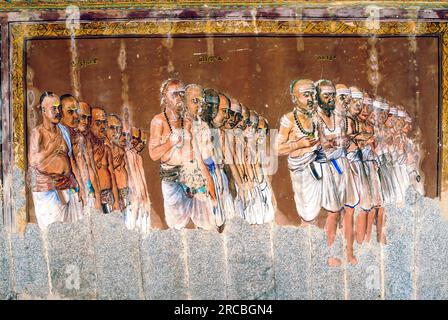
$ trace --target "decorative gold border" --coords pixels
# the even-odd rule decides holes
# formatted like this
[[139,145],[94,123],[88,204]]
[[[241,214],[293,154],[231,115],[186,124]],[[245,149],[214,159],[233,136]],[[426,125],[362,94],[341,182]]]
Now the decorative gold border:
[[[448,193],[448,54],[448,35],[446,22],[381,22],[378,30],[370,30],[364,21],[302,21],[298,20],[290,21],[213,21],[105,21],[81,23],[75,31],[75,37],[93,36],[190,34],[286,34],[321,35],[326,34],[355,35],[441,35],[442,43],[442,135],[443,146],[442,155],[441,194]],[[24,116],[25,112],[24,93],[24,50],[25,40],[40,37],[70,37],[70,32],[64,23],[15,23],[11,25],[10,33],[12,46],[11,53],[11,69],[12,107],[13,121],[12,126],[14,161],[15,167],[25,172],[26,157],[25,146]]]
[[326,7],[341,7],[366,5],[373,5],[381,7],[404,8],[408,7],[435,8],[442,9],[446,7],[448,2],[446,1],[423,0],[417,1],[407,1],[385,0],[381,1],[341,0],[337,1],[331,0],[279,0],[275,1],[269,0],[250,1],[228,0],[210,0],[206,1],[192,0],[159,0],[153,1],[117,0],[108,0],[98,1],[83,0],[79,1],[69,0],[56,1],[48,0],[5,0],[0,2],[0,11],[44,10],[59,9],[63,9],[71,5],[77,6],[81,9],[168,9],[191,8],[246,8],[269,7],[273,8],[278,7],[289,7],[302,6],[319,8]]

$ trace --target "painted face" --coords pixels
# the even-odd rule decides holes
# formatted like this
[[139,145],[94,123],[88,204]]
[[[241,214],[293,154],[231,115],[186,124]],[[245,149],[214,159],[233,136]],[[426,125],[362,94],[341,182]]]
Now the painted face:
[[119,139],[119,146],[123,148],[126,148],[128,146],[128,142],[130,139],[130,134],[127,132],[122,131],[122,132]]
[[[359,115],[359,119],[362,121],[368,121],[369,118],[373,112],[373,107],[371,104],[363,102],[361,111]],[[366,94],[365,93],[364,98],[370,99],[370,97]]]
[[134,127],[132,127],[131,130],[131,137],[130,144],[132,148],[136,148],[139,143],[140,130],[138,128]]
[[204,101],[201,88],[197,87],[189,87],[185,92],[185,101],[188,114],[194,118],[201,114],[203,101]]
[[258,114],[255,111],[251,110],[249,112],[249,120],[246,127],[245,131],[247,135],[252,137],[253,135],[254,137],[257,132],[257,130],[259,123],[259,118]]
[[59,124],[61,116],[60,111],[60,101],[58,97],[56,96],[47,96],[49,97],[45,97],[42,103],[42,112],[44,117],[48,119],[51,123],[55,124]]
[[318,101],[320,107],[326,110],[331,111],[335,109],[335,90],[333,86],[326,85],[322,85],[320,88],[320,92]]
[[106,132],[108,140],[118,145],[120,144],[120,138],[122,134],[122,126],[121,122],[117,116],[112,115],[107,117],[108,122],[107,124],[107,128]]
[[165,92],[165,100],[168,107],[174,110],[179,113],[183,112],[185,108],[184,102],[185,90],[184,85],[180,83],[171,83],[173,84],[169,84]]
[[391,128],[395,126],[396,125],[396,121],[397,119],[395,115],[389,113],[387,116],[387,118],[385,122],[385,126],[389,128]]
[[375,126],[377,124],[379,113],[377,113],[374,109],[373,112],[372,110],[367,118],[366,118],[368,123],[373,126]]
[[352,98],[349,105],[349,112],[353,115],[358,115],[361,113],[363,105],[362,102],[363,99],[361,98]]
[[241,114],[242,116],[241,120],[237,123],[236,128],[244,131],[248,124],[250,124],[250,115],[248,110],[246,107],[242,106],[241,110]]
[[77,127],[79,122],[78,109],[77,101],[76,100],[71,98],[66,98],[62,103],[62,115],[61,122],[66,126],[71,128],[75,128]]
[[314,111],[315,95],[315,89],[312,80],[301,80],[296,83],[293,89],[293,102],[298,105],[298,107],[308,112]]
[[267,135],[267,129],[266,122],[264,118],[260,116],[259,119],[257,130],[257,142],[260,144],[265,143]]
[[402,129],[403,133],[407,134],[406,135],[410,133],[412,129],[412,123],[411,123],[407,121],[406,122],[405,120],[404,125]]
[[385,123],[388,118],[388,114],[389,110],[382,110],[379,114],[377,119],[379,124],[385,124]]
[[233,129],[241,120],[243,116],[242,117],[241,110],[241,106],[237,100],[233,99],[231,99],[231,101],[230,110],[228,111],[229,115],[229,117],[225,124],[225,128],[228,129]]
[[397,130],[403,130],[403,129],[405,126],[405,121],[404,117],[396,117],[396,119],[395,126]]
[[83,133],[87,132],[90,126],[91,120],[91,112],[90,108],[87,103],[83,102],[79,102],[79,119],[78,130]]
[[147,137],[145,132],[143,131],[141,131],[141,138],[140,138],[136,147],[137,152],[139,152],[139,153],[143,151],[146,145],[147,141]]
[[230,112],[230,105],[228,100],[226,96],[222,94],[219,95],[220,101],[218,108],[218,111],[216,115],[213,119],[213,123],[215,128],[219,128],[223,126],[230,117],[229,110]]
[[97,138],[101,140],[105,139],[106,137],[107,121],[106,114],[104,110],[98,108],[94,108],[92,111],[92,124],[90,129],[92,134]]

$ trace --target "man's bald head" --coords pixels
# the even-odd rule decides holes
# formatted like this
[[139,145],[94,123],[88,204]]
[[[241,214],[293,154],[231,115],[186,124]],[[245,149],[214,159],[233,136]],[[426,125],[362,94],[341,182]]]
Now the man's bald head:
[[236,128],[243,130],[245,130],[248,121],[250,116],[249,109],[243,105],[241,105],[241,113],[242,117],[238,124],[237,123]]
[[184,104],[185,86],[183,82],[177,79],[166,79],[162,84],[160,89],[161,101],[161,105],[174,111],[180,113],[184,111]]
[[61,107],[61,122],[66,126],[72,128],[76,128],[78,125],[78,102],[76,98],[70,94],[66,94],[60,97]]
[[227,121],[225,123],[225,128],[228,129],[233,129],[239,122],[242,116],[241,113],[241,106],[238,100],[232,97],[228,98],[230,102],[230,107],[228,111],[229,116],[228,117]]
[[78,130],[83,133],[85,133],[88,131],[91,121],[91,109],[89,105],[85,102],[79,102],[79,107],[78,111],[79,115],[79,119]]
[[336,110],[340,113],[345,113],[348,109],[350,104],[351,98],[351,92],[348,86],[344,84],[335,84],[336,94],[336,102],[335,100]]
[[91,133],[97,138],[101,140],[105,139],[106,137],[107,118],[106,113],[104,109],[100,107],[96,107],[92,108],[92,118]]
[[131,137],[131,141],[130,143],[132,148],[136,148],[139,142],[140,136],[140,129],[134,126],[132,126],[130,132]]
[[138,139],[138,143],[136,147],[136,151],[140,153],[141,152],[143,151],[146,145],[147,141],[147,136],[145,132],[145,131],[140,129],[140,138]]
[[110,114],[108,115],[107,116],[107,126],[108,124],[107,131],[107,138],[112,142],[118,145],[120,143],[120,139],[122,132],[122,122],[120,118],[116,115],[114,114]]
[[290,87],[290,92],[292,99],[293,103],[302,110],[309,114],[314,111],[315,93],[315,89],[314,82],[309,79],[296,79],[291,82]]
[[194,84],[190,84],[185,87],[185,99],[186,107],[187,111],[190,116],[190,117],[195,119],[202,111],[202,104],[204,100],[203,95],[203,89],[200,85]]
[[351,93],[351,99],[349,107],[349,112],[353,115],[358,115],[361,113],[363,105],[363,93],[359,88],[355,86],[351,86],[349,89]]

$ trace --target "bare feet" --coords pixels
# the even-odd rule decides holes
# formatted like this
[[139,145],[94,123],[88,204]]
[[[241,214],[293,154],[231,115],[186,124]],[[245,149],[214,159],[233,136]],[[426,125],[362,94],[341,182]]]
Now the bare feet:
[[357,218],[355,232],[356,236],[356,240],[358,244],[362,244],[365,238],[367,225],[367,214],[364,212],[359,213],[359,214]]
[[352,265],[354,265],[358,264],[358,262],[357,258],[353,255],[347,257],[347,261]]
[[378,235],[377,237],[377,241],[382,244],[385,245],[387,244],[386,236],[383,233],[382,235]]
[[341,266],[341,260],[337,258],[333,258],[331,257],[329,258],[328,258],[327,262],[330,267],[337,267]]

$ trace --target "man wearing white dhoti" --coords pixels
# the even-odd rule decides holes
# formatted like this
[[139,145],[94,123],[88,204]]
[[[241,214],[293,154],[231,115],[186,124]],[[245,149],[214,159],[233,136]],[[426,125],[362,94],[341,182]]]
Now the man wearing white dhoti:
[[400,141],[399,131],[397,127],[397,117],[398,111],[397,107],[393,106],[389,110],[388,118],[385,122],[385,126],[387,149],[388,152],[385,155],[389,162],[390,175],[391,181],[394,187],[395,195],[395,204],[400,206],[404,205],[406,189],[406,181],[404,181],[401,173],[401,169],[399,163],[399,150],[401,142]]
[[381,206],[383,202],[381,188],[381,183],[378,172],[377,156],[375,152],[376,137],[374,128],[377,120],[377,114],[374,110],[373,105],[373,101],[367,93],[363,93],[363,105],[362,110],[358,117],[360,130],[366,138],[370,136],[370,138],[366,140],[360,140],[358,143],[362,152],[362,158],[369,179],[371,195],[371,203],[372,207],[369,212],[365,211],[359,212],[356,223],[356,241],[360,244],[365,240],[369,242],[374,221],[377,220],[377,232],[379,236],[382,232],[382,224],[384,213],[384,207]]
[[[348,256],[353,250],[354,235],[353,228],[353,217],[355,207],[359,207],[360,211],[356,220],[366,221],[367,215],[373,207],[372,200],[372,183],[368,172],[369,168],[364,159],[362,151],[367,140],[371,138],[373,134],[373,130],[367,130],[372,127],[362,126],[359,116],[363,108],[363,93],[356,87],[349,87],[351,99],[347,108],[346,127],[346,131],[347,135],[350,139],[347,148],[347,158],[350,163],[350,168],[349,172],[352,174],[355,185],[354,191],[357,192],[358,202],[355,206],[346,205],[344,216],[344,225],[347,244],[347,252]],[[346,221],[350,218],[350,222]]]
[[[406,138],[406,152],[407,158],[406,162],[407,170],[409,177],[409,182],[412,187],[419,193],[423,196],[425,195],[424,182],[424,176],[422,171],[420,167],[422,158],[421,141],[421,134],[419,128],[413,129],[413,123],[412,118],[405,112],[405,124],[402,130]],[[411,137],[411,134],[414,130],[414,133]]]
[[193,148],[191,132],[191,121],[184,118],[185,107],[184,102],[185,88],[182,82],[176,79],[168,79],[161,85],[161,104],[163,108],[163,112],[155,116],[151,122],[149,152],[151,159],[155,161],[160,160],[160,174],[162,185],[162,191],[164,199],[164,207],[166,222],[170,228],[182,229],[191,221],[198,227],[205,229],[214,229],[214,223],[212,219],[210,203],[204,198],[211,197],[214,202],[216,198],[212,179],[200,154]]
[[[333,245],[336,235],[338,222],[343,218],[344,226],[344,231],[346,231],[346,238],[350,238],[353,221],[353,212],[352,208],[358,204],[359,199],[356,187],[347,157],[347,148],[349,140],[346,134],[346,111],[345,101],[351,97],[346,93],[344,98],[336,103],[336,87],[328,80],[319,80],[316,84],[316,91],[317,103],[319,107],[317,112],[319,139],[322,146],[315,161],[321,162],[323,186],[323,194],[324,204],[331,209],[327,216],[326,226],[328,242],[332,250],[334,249]],[[356,264],[357,261],[353,254],[352,245],[352,241],[347,240],[347,255],[348,261],[352,264]],[[342,262],[337,258],[331,258],[328,264],[338,266]],[[341,216],[343,212],[344,206],[347,211],[347,215]]]
[[[48,92],[44,92],[40,99],[40,107],[43,117],[43,123],[34,128],[31,134],[29,154],[28,156],[32,181],[33,199],[36,217],[40,228],[44,229],[48,227],[51,223],[68,221],[72,217],[78,215],[84,201],[84,191],[83,186],[78,184],[75,178],[81,181],[79,171],[72,150],[72,146],[69,132],[66,127],[59,124],[60,120],[60,100],[54,93]],[[78,190],[82,191],[78,196]]]
[[272,157],[276,156],[271,149],[271,142],[269,132],[269,124],[266,118],[260,116],[259,118],[256,136],[257,141],[256,148],[256,162],[254,165],[254,169],[256,177],[256,180],[259,185],[261,196],[261,202],[263,210],[261,222],[266,223],[273,221],[274,219],[277,206],[275,196],[271,185],[269,173],[274,164],[271,162],[276,160]]
[[[293,111],[283,115],[280,121],[280,127],[277,139],[277,150],[279,155],[288,155],[288,167],[290,172],[297,212],[304,221],[311,222],[318,216],[321,208],[325,209],[328,214],[326,226],[327,240],[328,245],[332,247],[336,235],[338,216],[342,206],[329,162],[324,149],[323,151],[319,137],[317,118],[313,116],[315,112],[315,100],[316,88],[312,80],[301,79],[293,81],[290,86],[290,93],[295,107]],[[322,103],[321,107],[330,110],[331,115],[334,108],[334,98],[335,90],[331,82],[319,82],[319,91]],[[330,266],[340,266],[341,260],[332,256],[327,259]]]
[[220,210],[223,212],[225,220],[231,219],[234,215],[234,201],[230,192],[228,175],[231,174],[225,156],[226,143],[225,138],[225,129],[227,125],[227,121],[230,117],[230,99],[225,95],[217,92],[211,89],[207,89],[205,96],[205,104],[201,114],[202,120],[206,122],[210,128],[212,144],[212,149],[215,169],[218,183],[214,185],[218,188],[217,193],[217,199],[220,204]]
[[[222,233],[226,218],[220,195],[220,186],[222,183],[220,173],[217,169],[216,164],[216,160],[214,156],[211,131],[208,124],[201,117],[210,122],[219,110],[219,106],[220,102],[218,93],[212,89],[207,89],[204,91],[202,87],[196,84],[189,84],[185,89],[186,119],[191,125],[191,135],[192,133],[191,147],[198,161],[204,162],[204,169],[212,180],[211,184],[214,186],[214,193],[217,198],[215,202],[212,197],[204,197],[200,196],[195,198],[197,202],[202,202],[201,207],[205,210],[209,210],[210,218],[214,223],[218,231]],[[203,179],[205,184],[207,179]]]

